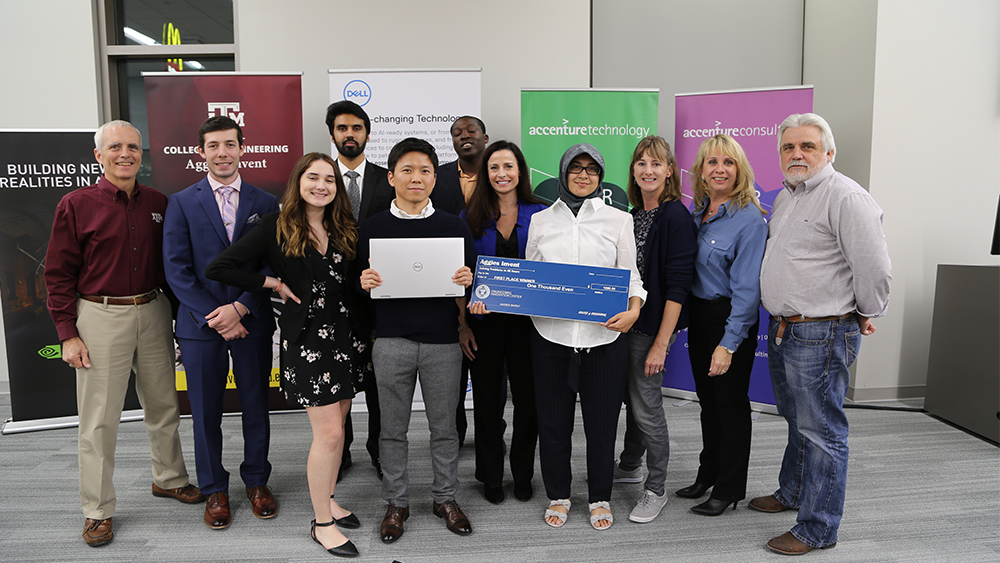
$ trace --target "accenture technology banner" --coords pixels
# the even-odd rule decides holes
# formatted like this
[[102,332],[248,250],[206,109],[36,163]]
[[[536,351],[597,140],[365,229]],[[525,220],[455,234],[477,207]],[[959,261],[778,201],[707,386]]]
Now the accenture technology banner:
[[[693,94],[677,94],[675,104],[675,153],[682,172],[682,189],[689,208],[693,207],[692,194],[692,175],[697,171],[688,171],[702,142],[720,133],[730,135],[741,145],[754,171],[757,194],[763,208],[770,213],[774,199],[782,187],[783,176],[780,169],[777,145],[777,134],[780,123],[790,114],[811,112],[813,104],[813,86],[795,86],[795,87]],[[767,363],[767,313],[761,308],[758,341],[749,394],[751,401],[774,406],[774,398]],[[687,353],[687,330],[679,334],[666,359],[666,370],[663,387],[693,392],[694,385]]]
[[[450,127],[455,120],[465,114],[481,118],[481,69],[436,70],[430,69],[381,69],[347,70],[330,69],[330,103],[342,100],[352,101],[363,107],[371,120],[370,138],[365,153],[366,159],[385,167],[389,151],[399,141],[408,137],[415,137],[429,141],[436,149],[440,164],[458,159],[452,144]],[[336,148],[331,144],[331,154],[336,154]]]
[[[55,207],[61,198],[74,189],[95,184],[103,172],[94,155],[94,130],[0,130],[0,208],[4,227],[0,232],[0,289],[3,305],[3,317],[11,395],[11,423],[4,425],[4,434],[42,427],[75,424],[76,406],[76,372],[61,360],[60,341],[45,304],[47,294],[44,282],[45,259]],[[133,387],[127,395],[125,410],[140,408]],[[56,421],[64,416],[75,420]]]
[[144,72],[147,102],[153,187],[169,195],[202,180],[207,174],[206,164],[196,151],[198,127],[209,117],[226,114],[240,124],[244,136],[245,152],[241,159],[240,174],[250,183],[279,197],[284,193],[289,174],[303,151],[301,74],[188,73]]
[[658,112],[658,90],[542,90],[526,89],[521,91],[521,146],[531,172],[531,181],[536,195],[550,203],[558,198],[557,190],[560,159],[565,151],[574,144],[587,143],[597,146],[605,160],[605,176],[602,183],[605,203],[627,211],[629,207],[626,191],[629,165],[634,148],[643,137],[657,134]]

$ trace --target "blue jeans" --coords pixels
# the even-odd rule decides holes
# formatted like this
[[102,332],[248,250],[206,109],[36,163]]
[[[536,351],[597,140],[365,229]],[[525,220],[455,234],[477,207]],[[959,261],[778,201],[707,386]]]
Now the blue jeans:
[[837,533],[843,512],[848,459],[848,423],[843,407],[850,376],[848,370],[855,360],[861,343],[859,325],[854,317],[839,320],[787,324],[781,344],[776,344],[777,321],[771,319],[769,334],[769,366],[778,412],[785,417],[788,424],[788,440],[779,475],[779,487],[774,496],[786,506],[798,509],[797,523],[790,532],[807,545],[817,548],[826,547],[837,542]]

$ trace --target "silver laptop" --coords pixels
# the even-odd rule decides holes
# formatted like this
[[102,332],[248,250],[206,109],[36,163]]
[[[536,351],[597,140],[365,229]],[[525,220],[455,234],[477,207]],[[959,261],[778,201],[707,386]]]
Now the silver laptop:
[[382,277],[382,286],[371,289],[371,298],[378,299],[437,297],[459,297],[465,294],[465,287],[456,284],[451,280],[454,273],[464,265],[464,238],[394,238],[370,240],[370,266]]

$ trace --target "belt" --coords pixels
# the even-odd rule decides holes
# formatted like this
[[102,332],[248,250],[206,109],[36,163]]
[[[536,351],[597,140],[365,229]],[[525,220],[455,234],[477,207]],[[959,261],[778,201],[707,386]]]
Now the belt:
[[141,295],[126,297],[109,297],[94,295],[79,295],[79,298],[85,300],[92,302],[111,305],[132,305],[136,306],[148,303],[156,299],[158,294],[158,290],[154,290]]
[[833,321],[840,320],[856,316],[856,313],[849,313],[844,315],[840,315],[820,317],[807,317],[800,315],[785,317],[774,315],[770,318],[780,322],[775,337],[775,344],[780,346],[784,332],[788,323],[805,323],[812,322]]

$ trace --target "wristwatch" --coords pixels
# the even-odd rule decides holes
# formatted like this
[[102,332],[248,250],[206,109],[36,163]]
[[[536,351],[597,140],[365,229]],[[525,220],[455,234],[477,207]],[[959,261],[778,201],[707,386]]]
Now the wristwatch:
[[724,346],[719,345],[721,347],[731,355],[735,353],[735,351]]

